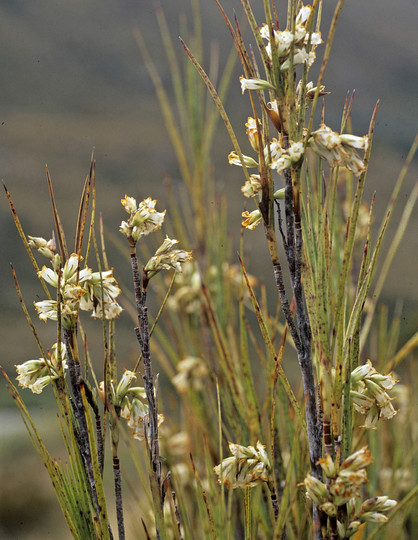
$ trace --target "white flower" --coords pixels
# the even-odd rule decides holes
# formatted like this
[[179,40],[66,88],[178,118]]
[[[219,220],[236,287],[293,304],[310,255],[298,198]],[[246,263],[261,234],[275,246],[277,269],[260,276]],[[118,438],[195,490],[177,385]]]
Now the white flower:
[[304,145],[302,141],[291,144],[288,150],[289,156],[292,163],[295,163],[299,161],[303,155],[304,151]]
[[308,20],[310,16],[312,11],[312,7],[310,5],[304,6],[302,4],[302,6],[298,13],[296,17],[296,25],[304,25]]
[[246,181],[244,186],[242,186],[241,190],[243,194],[246,198],[250,198],[253,197],[259,193],[261,189],[260,175],[251,175],[249,180]]
[[291,45],[294,38],[293,33],[287,30],[281,31],[275,32],[275,44],[278,52],[278,56],[281,57],[285,56],[289,53]]
[[349,134],[342,134],[339,136],[341,143],[345,146],[350,146],[350,147],[367,151],[368,147],[369,139],[368,134],[362,137]]
[[[273,138],[269,145],[269,147],[265,147],[264,152],[265,159],[266,163],[270,163],[270,159],[271,157],[271,162],[277,161],[280,157],[285,151],[281,146],[277,139]],[[270,156],[269,154],[270,151]]]
[[136,212],[137,208],[137,204],[136,199],[125,194],[125,198],[121,200],[121,204],[125,207],[125,209],[128,214],[132,214]]
[[353,401],[354,408],[360,413],[367,415],[365,423],[362,427],[369,429],[374,429],[379,418],[387,420],[393,417],[397,412],[392,405],[390,396],[387,392],[392,389],[397,382],[392,373],[385,375],[378,373],[369,359],[365,364],[356,368],[351,375],[351,390],[350,394]]
[[[293,58],[293,65],[295,66],[307,62],[309,66],[315,60],[315,56],[311,56],[312,50],[308,55],[305,48],[299,48],[301,49],[296,49]],[[290,59],[288,58],[280,67],[281,71],[284,71],[290,68]]]
[[121,403],[126,394],[130,386],[132,381],[136,379],[136,375],[133,371],[125,370],[123,375],[116,389],[116,399]]
[[279,173],[286,169],[290,168],[292,164],[291,157],[287,154],[282,154],[280,158],[274,161],[270,164],[270,168],[274,169]]
[[309,42],[312,47],[314,47],[320,45],[323,41],[322,42],[322,37],[320,32],[314,32],[311,34],[307,33],[305,36],[304,41],[304,45],[308,45]]
[[37,250],[44,256],[50,259],[53,259],[56,249],[56,245],[54,236],[48,241],[41,237],[33,237],[28,235],[28,242],[29,246]]
[[251,79],[247,79],[241,76],[240,79],[242,94],[244,94],[245,90],[259,90],[270,89],[274,90],[275,88],[272,84],[265,80],[253,78]]

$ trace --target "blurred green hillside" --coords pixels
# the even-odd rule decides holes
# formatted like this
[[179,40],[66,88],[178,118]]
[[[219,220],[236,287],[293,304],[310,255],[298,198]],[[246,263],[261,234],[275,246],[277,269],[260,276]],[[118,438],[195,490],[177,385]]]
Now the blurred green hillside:
[[[166,205],[164,179],[168,175],[179,186],[179,174],[151,81],[133,36],[134,28],[140,28],[167,91],[171,92],[167,62],[161,45],[152,0],[70,0],[59,2],[51,0],[3,0],[0,4],[0,177],[11,193],[26,233],[50,238],[52,223],[45,174],[46,162],[54,184],[56,201],[70,242],[73,235],[80,191],[89,167],[91,151],[96,153],[97,209],[103,213],[106,228],[117,236],[118,225],[125,215],[119,201],[126,193],[139,198],[151,196]],[[343,7],[325,80],[327,90],[332,92],[326,102],[326,123],[338,130],[346,93],[356,89],[352,113],[353,131],[360,136],[366,133],[374,104],[380,99],[366,199],[377,189],[376,214],[379,223],[398,174],[418,128],[418,38],[416,30],[418,7],[416,0],[351,0]],[[10,261],[16,270],[28,307],[32,304],[34,291],[42,297],[42,290],[35,280],[3,194],[0,203],[0,225],[1,364],[8,369],[36,355],[36,348],[19,306],[10,271]],[[416,276],[418,245],[418,217],[415,212],[384,291],[383,300],[394,306],[397,300],[403,301],[402,339],[406,341],[417,329],[418,291]],[[215,175],[220,190],[230,195],[230,221],[237,232],[243,203],[239,195],[240,171],[227,165],[227,154],[231,146],[223,125],[219,123],[214,152]],[[27,530],[41,510],[21,517],[28,502],[13,503],[15,495],[1,489],[0,537],[26,539],[55,538],[50,525],[31,534]],[[206,53],[215,42],[219,45],[221,69],[232,46],[231,39],[214,2],[203,0],[201,8]],[[190,0],[160,0],[174,37],[193,32],[193,17]],[[249,111],[247,96],[242,97],[236,70],[226,104],[237,133],[242,124],[241,137],[245,137],[244,123]],[[13,456],[10,441],[15,434],[11,428],[20,420],[6,412],[1,414],[0,458]],[[122,356],[130,355],[135,344],[130,321],[122,317],[119,325],[122,336],[118,340]],[[418,177],[418,163],[415,159],[402,190],[392,224],[396,224],[401,208]],[[113,248],[109,237],[109,261],[128,284],[128,265]],[[222,5],[229,16],[242,13],[239,0],[222,0]],[[6,514],[20,516],[14,531],[2,529],[1,523]],[[256,232],[247,239],[254,242],[255,264],[265,256]],[[323,32],[325,36],[335,2],[325,2]],[[30,454],[34,478],[41,470],[36,457],[27,446],[17,446]],[[13,404],[1,384],[0,405],[5,410]],[[45,507],[49,505],[54,495],[45,487]],[[42,326],[43,335],[52,337],[55,330]],[[179,43],[175,54],[180,58],[184,54]],[[28,479],[20,478],[23,488],[28,490]],[[270,278],[270,268],[263,273],[267,282]],[[202,64],[208,65],[208,54]]]

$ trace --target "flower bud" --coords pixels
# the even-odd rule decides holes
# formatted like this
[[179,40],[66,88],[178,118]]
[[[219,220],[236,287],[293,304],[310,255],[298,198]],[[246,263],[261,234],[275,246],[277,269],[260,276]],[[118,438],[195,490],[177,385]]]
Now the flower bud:
[[243,220],[241,225],[245,228],[252,230],[261,222],[262,216],[260,211],[258,210],[254,210],[254,211],[250,213],[247,211],[243,211],[242,216]]

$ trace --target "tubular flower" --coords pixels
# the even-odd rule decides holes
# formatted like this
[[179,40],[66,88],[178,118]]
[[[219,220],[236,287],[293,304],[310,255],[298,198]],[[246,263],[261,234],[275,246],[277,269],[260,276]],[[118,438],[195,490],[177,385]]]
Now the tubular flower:
[[58,358],[57,354],[58,344],[53,344],[53,352],[49,356],[47,360],[40,358],[36,360],[30,360],[20,365],[15,365],[18,376],[16,378],[18,381],[20,386],[31,389],[32,393],[40,394],[45,386],[52,382],[51,381],[59,378],[59,373],[66,369],[67,369],[65,347],[63,343],[61,343],[60,352],[60,358]]
[[377,372],[369,359],[364,365],[360,366],[353,371],[351,375],[351,390],[350,394],[356,411],[366,416],[365,424],[362,427],[369,429],[376,429],[376,424],[379,418],[387,420],[393,417],[398,411],[395,410],[391,402],[391,398],[388,393],[398,381],[394,378],[393,374],[383,375]]
[[258,210],[254,210],[254,211],[250,213],[247,211],[242,212],[242,219],[243,217],[242,226],[245,228],[252,230],[261,222],[262,216],[260,211]]
[[269,89],[273,90],[276,88],[272,84],[265,80],[255,78],[247,79],[241,76],[240,79],[242,94],[244,94],[245,90],[262,90]]
[[[246,132],[250,143],[255,152],[258,152],[259,147],[258,136],[257,123],[255,119],[251,117],[248,117],[248,122],[245,124],[246,128]],[[261,123],[258,119],[258,124],[260,130]]]
[[271,469],[270,463],[264,446],[258,441],[256,447],[250,446],[246,447],[229,442],[229,448],[232,456],[223,460],[222,463],[214,467],[214,471],[218,477],[218,483],[223,484],[229,489],[253,487],[269,480]]
[[[230,165],[233,165],[242,166],[242,163],[239,156],[238,155],[235,151],[232,151],[228,156],[228,160]],[[258,167],[258,163],[252,158],[248,156],[244,155],[242,155],[243,161],[245,167],[250,168]]]
[[[59,290],[62,301],[60,307],[62,321],[65,327],[70,327],[72,319],[78,316],[79,310],[92,311],[92,317],[102,317],[103,305],[106,319],[113,319],[119,315],[122,309],[116,301],[116,297],[121,293],[113,276],[112,270],[93,273],[91,269],[87,267],[80,269],[82,258],[73,253],[68,259],[61,271],[44,266],[38,273],[38,277],[50,285]],[[56,300],[45,300],[33,303],[40,319],[44,321],[48,319],[57,320],[58,305]]]
[[192,260],[192,252],[188,252],[183,250],[173,249],[171,248],[179,241],[166,237],[162,245],[158,249],[155,254],[147,263],[145,267],[145,270],[148,280],[162,270],[174,269],[178,272],[182,272],[182,264]]
[[352,172],[355,176],[359,176],[365,169],[365,165],[356,152],[357,149],[367,150],[368,144],[368,136],[360,137],[345,134],[341,135],[333,131],[327,126],[322,124],[320,128],[311,134],[308,144],[319,156],[327,161],[330,167],[334,167],[338,166],[345,167]]
[[155,210],[156,200],[153,200],[149,197],[141,202],[137,205],[136,200],[132,197],[124,196],[126,197],[120,201],[130,215],[128,221],[122,221],[120,228],[120,232],[129,238],[131,238],[136,242],[143,236],[145,236],[159,229],[162,225],[165,216],[166,210],[162,212],[158,212]]

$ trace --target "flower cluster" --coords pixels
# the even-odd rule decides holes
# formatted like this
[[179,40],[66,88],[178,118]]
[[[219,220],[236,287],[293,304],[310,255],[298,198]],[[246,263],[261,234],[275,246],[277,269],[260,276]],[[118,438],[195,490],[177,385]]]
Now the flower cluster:
[[379,418],[387,420],[393,417],[397,412],[392,405],[390,397],[387,392],[391,390],[398,381],[394,377],[392,373],[385,375],[378,373],[369,359],[365,364],[355,369],[351,374],[351,396],[355,410],[366,416],[365,424],[362,427],[369,429],[376,429],[376,424]]
[[[361,486],[367,482],[367,473],[365,468],[372,463],[372,456],[367,447],[363,447],[345,460],[338,469],[337,465],[329,455],[318,461],[327,479],[327,485],[308,473],[304,481],[308,497],[325,513],[331,517],[337,517],[337,526],[340,537],[347,538],[353,535],[359,528],[361,524],[366,521],[378,522],[387,521],[386,513],[398,503],[385,497],[374,497],[361,503]],[[339,521],[339,509],[342,505],[346,505],[347,511],[346,519]]]
[[122,221],[120,228],[120,232],[128,238],[132,238],[135,243],[143,236],[147,235],[161,227],[164,221],[166,210],[162,212],[158,212],[155,210],[156,200],[153,200],[149,197],[137,204],[136,200],[132,197],[125,195],[125,198],[121,200],[122,205],[124,206],[126,211],[130,216],[127,221]]
[[[116,388],[111,382],[111,389],[114,406],[120,409],[120,416],[126,420],[129,428],[132,432],[132,436],[138,440],[143,441],[145,436],[144,430],[145,426],[149,431],[149,415],[148,406],[142,400],[146,400],[146,393],[144,387],[132,387],[131,384],[136,378],[135,373],[126,369]],[[105,397],[104,380],[99,384],[99,391],[102,401],[105,402]],[[164,415],[158,414],[158,426],[164,421]]]
[[322,124],[320,128],[312,133],[308,140],[308,144],[314,152],[327,161],[330,167],[335,167],[337,166],[344,167],[351,171],[355,176],[359,176],[364,171],[366,167],[363,160],[358,155],[356,150],[360,150],[367,151],[369,139],[367,135],[362,137],[348,134],[339,134],[333,131],[327,126]]
[[[105,319],[113,319],[119,315],[122,310],[116,299],[120,292],[111,270],[104,272],[94,272],[88,267],[80,269],[82,257],[73,253],[68,259],[62,269],[48,268],[44,266],[38,273],[38,277],[59,291],[61,298],[60,312],[64,327],[71,328],[71,321],[77,316],[80,309],[84,311],[92,311],[92,317],[101,317],[104,311]],[[48,319],[57,320],[58,314],[58,304],[56,300],[46,300],[34,303],[40,319],[45,321]]]
[[[315,48],[321,44],[322,40],[320,32],[309,32],[308,27],[312,12],[312,6],[302,6],[296,17],[295,32],[286,29],[281,31],[271,28],[266,24],[261,27],[260,34],[263,39],[267,40],[266,51],[269,58],[273,59],[273,49],[277,55],[280,65],[280,70],[284,71],[288,70],[291,64],[290,56],[293,48],[293,65],[306,64],[310,67],[314,62],[316,58]],[[268,82],[260,79],[247,79],[241,78],[241,84],[243,93],[247,89],[256,89],[254,90],[273,88]]]
[[246,447],[229,442],[229,448],[232,456],[225,459],[218,465],[214,467],[214,471],[218,477],[218,483],[223,484],[229,489],[253,487],[269,480],[271,472],[271,466],[264,446],[258,441],[256,447],[250,446]]
[[53,345],[53,352],[49,355],[48,359],[41,358],[28,361],[23,364],[15,366],[18,374],[17,380],[18,380],[20,386],[31,389],[32,392],[39,395],[46,386],[53,380],[58,379],[60,373],[67,369],[66,356],[64,343],[60,343],[60,357],[58,357],[58,345],[57,343]]
[[181,264],[192,260],[192,252],[188,252],[183,250],[173,249],[173,246],[179,242],[177,240],[166,237],[162,245],[158,249],[153,257],[148,262],[145,267],[145,270],[148,280],[162,270],[174,269],[178,272],[182,272]]
[[54,259],[56,252],[56,243],[53,235],[53,238],[47,241],[47,240],[41,237],[33,237],[28,235],[28,243],[30,247],[37,250],[41,254],[46,257],[50,259]]
[[[274,138],[263,150],[265,163],[268,164],[270,168],[275,170],[279,173],[289,168],[300,160],[304,152],[304,145],[302,141],[296,142],[291,142],[287,149],[283,148],[279,141]],[[259,166],[258,162],[250,156],[242,155],[242,161],[236,152],[232,151],[228,156],[229,164],[240,166],[243,164],[248,168],[254,168]],[[253,118],[249,116],[247,124],[247,133],[250,143],[254,150],[258,151],[258,145],[254,142],[258,140],[254,132],[257,128]],[[252,184],[256,189],[257,193],[260,188],[260,179],[259,175],[252,175]],[[268,103],[269,109],[274,111],[277,106],[275,100]],[[252,196],[244,193],[245,196]]]
[[208,369],[204,362],[201,358],[189,356],[181,360],[177,365],[177,374],[173,377],[172,382],[180,394],[186,394],[190,390],[198,391],[204,388],[206,378],[208,374]]

